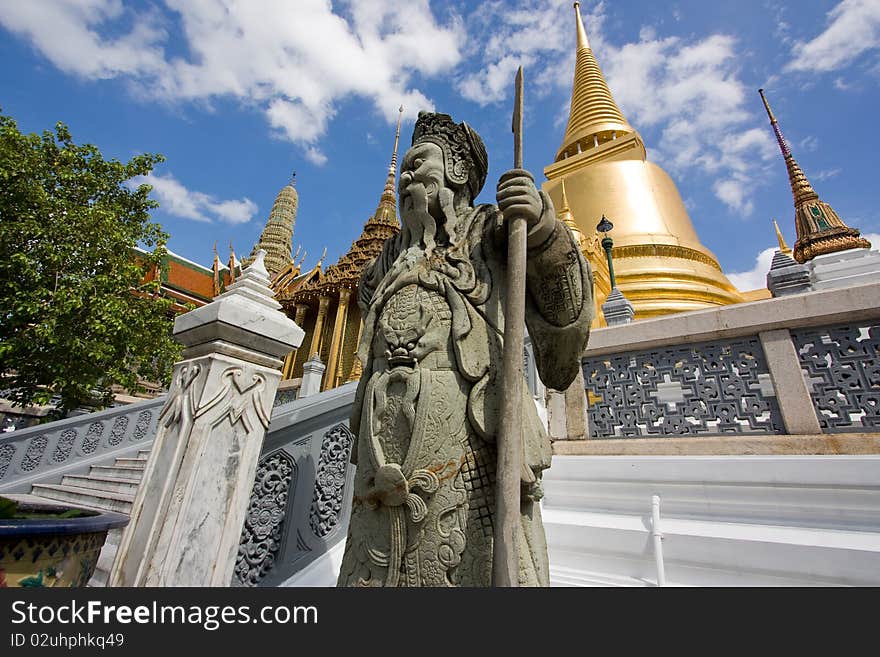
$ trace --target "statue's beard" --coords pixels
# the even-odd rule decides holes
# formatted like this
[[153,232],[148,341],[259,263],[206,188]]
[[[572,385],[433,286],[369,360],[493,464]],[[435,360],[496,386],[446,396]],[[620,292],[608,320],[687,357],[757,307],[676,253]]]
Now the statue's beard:
[[[455,237],[458,220],[455,210],[454,195],[453,191],[447,187],[438,187],[437,182],[429,182],[427,186],[420,182],[410,184],[407,189],[409,201],[404,203],[401,213],[403,225],[403,245],[405,249],[415,247],[423,249],[429,258],[438,244],[448,244]],[[426,200],[436,192],[437,196],[437,206],[432,213],[429,202],[418,203],[414,201],[423,194]],[[438,231],[438,225],[443,227]]]

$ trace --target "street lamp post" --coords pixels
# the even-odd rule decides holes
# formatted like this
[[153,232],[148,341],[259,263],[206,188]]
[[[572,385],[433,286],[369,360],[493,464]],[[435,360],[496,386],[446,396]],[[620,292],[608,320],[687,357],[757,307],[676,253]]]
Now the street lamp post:
[[617,287],[612,258],[613,239],[607,234],[613,229],[613,224],[603,214],[601,220],[596,227],[597,231],[605,234],[601,243],[606,255],[611,290],[606,300],[602,305],[602,311],[608,326],[632,322],[634,315],[634,308],[632,304]]
[[606,255],[607,263],[609,272],[610,284],[612,289],[616,288],[616,281],[613,267],[612,254],[613,240],[607,233],[613,229],[613,224],[603,214],[601,220],[597,226],[597,231],[602,232],[604,236],[601,243]]

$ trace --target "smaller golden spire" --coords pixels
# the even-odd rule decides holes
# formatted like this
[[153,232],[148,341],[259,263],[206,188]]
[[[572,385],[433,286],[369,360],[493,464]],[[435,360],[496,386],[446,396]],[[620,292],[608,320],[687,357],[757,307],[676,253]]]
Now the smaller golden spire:
[[778,225],[777,221],[773,218],[773,222],[779,246],[779,251],[785,254],[791,255],[791,249],[787,245],[781,232]]
[[829,204],[822,201],[796,161],[765,96],[763,89],[758,89],[786,164],[795,207],[795,223],[797,238],[794,245],[793,256],[797,262],[804,263],[819,255],[829,254],[854,248],[870,248],[870,242],[860,236],[860,232],[846,225]]
[[230,283],[235,281],[235,270],[236,258],[234,248],[231,239],[229,243],[229,247],[230,253],[228,266],[230,274]]
[[557,218],[569,227],[574,237],[579,249],[584,252],[587,243],[585,237],[576,223],[572,214],[566,192],[564,178],[561,182],[561,206],[557,212]]
[[326,257],[327,253],[327,249],[328,248],[324,247],[321,257],[320,257],[316,266],[321,266],[323,262],[323,261]]

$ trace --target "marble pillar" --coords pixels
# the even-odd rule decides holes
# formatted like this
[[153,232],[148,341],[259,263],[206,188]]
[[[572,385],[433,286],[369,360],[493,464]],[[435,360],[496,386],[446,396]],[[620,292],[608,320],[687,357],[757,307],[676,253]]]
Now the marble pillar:
[[108,586],[229,586],[261,448],[281,374],[282,357],[302,342],[303,331],[282,312],[273,298],[261,251],[233,285],[207,305],[176,318],[173,335],[185,346],[182,360],[176,364],[167,400],[160,414],[156,437],[109,579]]

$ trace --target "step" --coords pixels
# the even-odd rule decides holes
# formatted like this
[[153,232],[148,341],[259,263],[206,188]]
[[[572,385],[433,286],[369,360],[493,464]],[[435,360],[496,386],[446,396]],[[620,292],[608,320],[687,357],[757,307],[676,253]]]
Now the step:
[[114,465],[121,466],[127,466],[136,467],[142,470],[145,468],[147,462],[147,458],[139,458],[121,457],[115,459]]
[[138,458],[147,459],[152,451],[149,449],[145,449],[143,450],[139,450],[138,453]]
[[139,481],[129,478],[124,478],[104,476],[84,475],[65,475],[62,479],[61,484],[76,487],[94,490],[111,491],[115,491],[130,494],[134,494],[139,486]]
[[90,476],[118,478],[130,479],[136,482],[141,480],[144,472],[143,468],[132,466],[91,466],[90,471]]
[[118,492],[94,490],[72,486],[45,484],[34,484],[32,488],[32,494],[48,499],[65,502],[75,506],[113,511],[126,514],[130,513],[134,495]]

